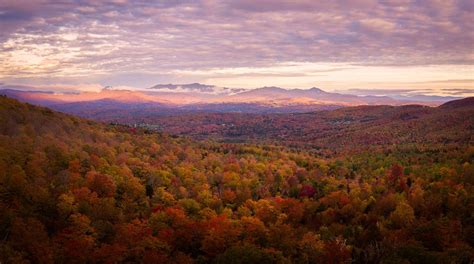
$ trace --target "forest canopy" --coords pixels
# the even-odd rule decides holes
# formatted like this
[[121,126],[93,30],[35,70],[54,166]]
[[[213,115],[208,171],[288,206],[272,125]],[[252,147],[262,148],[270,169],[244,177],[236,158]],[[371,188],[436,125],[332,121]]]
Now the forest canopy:
[[[434,130],[430,138],[448,138],[450,144],[425,140],[421,135],[410,135],[418,140],[419,144],[389,141],[384,147],[356,149],[343,155],[320,155],[306,149],[270,144],[238,143],[220,143],[210,140],[200,141],[122,125],[107,125],[0,97],[0,263],[319,263],[471,263],[474,258],[474,147],[469,139],[473,128],[472,118],[463,122],[464,130]],[[396,130],[384,136],[399,137]],[[453,120],[459,120],[455,112],[449,112]],[[473,113],[472,108],[461,113]]]

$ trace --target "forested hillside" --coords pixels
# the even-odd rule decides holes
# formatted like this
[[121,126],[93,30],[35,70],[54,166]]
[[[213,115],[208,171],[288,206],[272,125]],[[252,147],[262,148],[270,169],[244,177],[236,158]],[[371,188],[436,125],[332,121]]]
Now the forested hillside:
[[344,153],[376,146],[383,148],[395,144],[399,145],[416,144],[419,148],[426,144],[435,145],[465,145],[474,143],[474,97],[450,102],[438,107],[430,107],[417,105],[397,106],[363,106],[342,108],[336,110],[286,114],[255,114],[233,113],[195,113],[166,116],[152,115],[145,113],[135,114],[131,112],[113,117],[102,114],[93,117],[103,121],[137,125],[177,135],[185,135],[200,139],[212,138],[226,142],[252,142],[283,145],[316,150],[321,154],[334,154],[335,151]]
[[[428,113],[437,131],[423,130],[423,122],[401,122],[400,128],[409,127],[415,132],[409,137],[414,144],[398,144],[395,123],[376,122],[364,132],[379,137],[376,127],[382,127],[380,137],[390,135],[390,144],[381,149],[371,148],[357,150],[354,154],[320,156],[302,149],[290,149],[283,146],[219,143],[169,136],[149,130],[118,125],[105,125],[0,97],[0,263],[308,263],[472,263],[474,256],[474,147],[471,141],[473,121],[463,106],[449,104],[434,115]],[[363,126],[362,110],[355,115],[341,108],[333,113],[340,116],[341,126],[335,126],[339,136],[358,140],[352,126],[344,126],[344,122],[355,122]],[[424,116],[429,109],[407,107],[406,115],[398,116],[402,121]],[[334,144],[330,136],[317,144]],[[308,135],[303,129],[296,137]],[[380,115],[391,109],[380,108]],[[300,131],[294,122],[292,131]]]

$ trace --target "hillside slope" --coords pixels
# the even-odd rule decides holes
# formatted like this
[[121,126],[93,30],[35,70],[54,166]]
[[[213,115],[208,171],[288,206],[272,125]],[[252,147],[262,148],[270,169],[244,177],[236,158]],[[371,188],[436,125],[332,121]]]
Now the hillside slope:
[[343,108],[335,110],[306,113],[280,114],[201,113],[187,114],[166,117],[153,115],[136,118],[131,117],[111,119],[111,121],[132,124],[151,125],[171,134],[186,135],[198,138],[213,138],[228,141],[238,140],[243,141],[275,143],[287,145],[294,145],[325,149],[357,149],[362,147],[379,146],[389,146],[395,144],[472,144],[474,140],[474,104],[471,97],[461,100],[453,101],[439,107],[429,107],[416,105],[398,106],[363,106]]
[[474,229],[472,218],[474,207],[474,147],[463,145],[401,149],[394,148],[390,153],[372,151],[334,159],[323,159],[300,150],[294,152],[281,147],[234,144],[200,143],[181,138],[173,138],[149,131],[121,126],[108,126],[6,98],[0,98],[0,262],[5,263],[348,263],[401,263],[411,261],[422,263],[470,263],[474,257]]

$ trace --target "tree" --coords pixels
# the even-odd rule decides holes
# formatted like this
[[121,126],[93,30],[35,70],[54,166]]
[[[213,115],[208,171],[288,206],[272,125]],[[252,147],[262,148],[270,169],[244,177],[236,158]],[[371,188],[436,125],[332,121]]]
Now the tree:
[[351,251],[350,247],[346,245],[345,241],[339,238],[335,239],[325,243],[324,248],[324,253],[322,259],[322,263],[335,264],[343,263],[347,263],[351,258]]
[[37,220],[32,218],[26,219],[16,218],[12,224],[10,237],[11,239],[11,245],[19,251],[27,253],[32,261],[39,263],[53,263],[54,255],[53,256],[54,248],[50,244],[50,240],[43,224]]
[[388,179],[388,181],[390,185],[391,186],[398,189],[399,190],[404,190],[406,189],[406,185],[405,180],[403,176],[403,167],[397,163],[394,163],[391,168],[390,173]]
[[90,190],[91,190],[97,193],[99,197],[113,197],[115,194],[116,188],[115,183],[112,178],[111,176],[100,173],[93,171],[89,171],[86,175],[87,184]]
[[415,219],[414,211],[413,208],[405,201],[401,201],[396,207],[395,211],[391,212],[390,219],[395,226],[395,227],[402,228],[408,227],[414,223]]

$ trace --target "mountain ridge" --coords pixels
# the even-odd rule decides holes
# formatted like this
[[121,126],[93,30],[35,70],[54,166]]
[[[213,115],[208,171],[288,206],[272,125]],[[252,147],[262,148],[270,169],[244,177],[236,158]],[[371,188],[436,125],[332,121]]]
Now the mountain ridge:
[[63,110],[67,110],[67,104],[71,103],[77,109],[82,102],[85,109],[91,106],[90,102],[97,101],[94,106],[100,108],[102,104],[100,100],[109,99],[117,102],[117,109],[122,103],[134,104],[138,107],[145,104],[155,104],[157,107],[198,109],[203,111],[232,112],[247,112],[251,109],[256,112],[304,112],[315,110],[333,109],[339,107],[362,105],[394,105],[419,104],[433,106],[442,105],[446,100],[421,101],[401,100],[388,96],[376,96],[370,95],[366,96],[329,92],[316,87],[308,89],[295,88],[289,89],[273,86],[266,86],[254,89],[229,88],[197,83],[188,84],[159,84],[144,90],[137,90],[115,89],[111,87],[106,87],[98,92],[57,93],[49,91],[28,91],[12,89],[2,89],[0,93],[24,102],[47,106],[59,106]]

